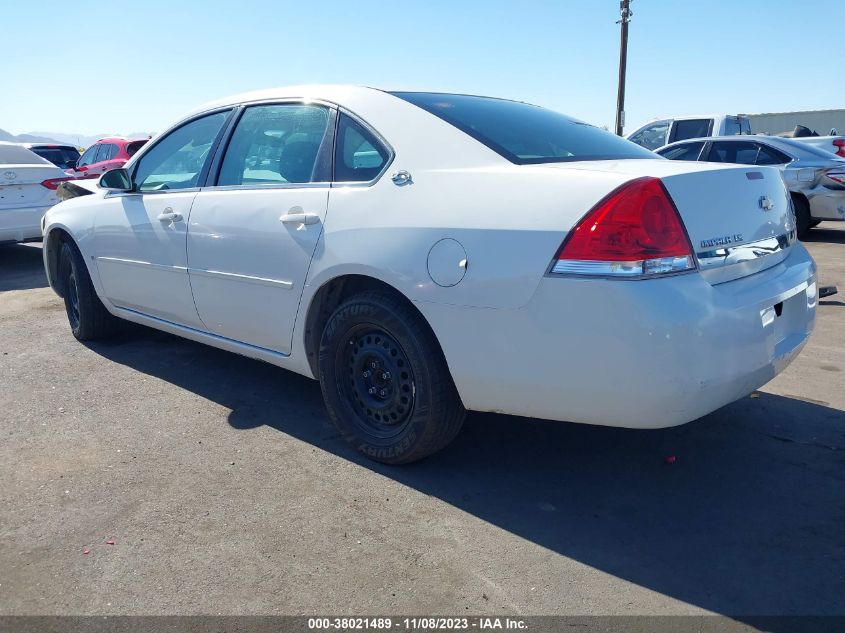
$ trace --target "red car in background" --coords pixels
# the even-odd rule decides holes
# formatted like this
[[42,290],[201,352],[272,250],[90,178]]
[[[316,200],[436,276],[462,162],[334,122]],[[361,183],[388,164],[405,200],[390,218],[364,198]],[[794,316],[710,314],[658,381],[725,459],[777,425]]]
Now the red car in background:
[[132,139],[114,137],[100,139],[86,150],[76,163],[75,167],[70,170],[75,178],[93,178],[101,176],[105,171],[122,167],[150,138]]

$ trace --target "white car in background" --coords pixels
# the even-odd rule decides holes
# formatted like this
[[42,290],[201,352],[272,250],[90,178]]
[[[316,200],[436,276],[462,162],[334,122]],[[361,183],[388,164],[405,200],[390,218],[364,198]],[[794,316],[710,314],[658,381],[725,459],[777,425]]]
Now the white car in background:
[[55,192],[60,183],[69,179],[64,170],[19,144],[0,142],[0,243],[9,242],[19,242],[41,239],[41,220],[46,210],[60,201]]
[[746,135],[751,134],[750,120],[745,115],[699,115],[695,116],[674,117],[654,120],[641,126],[626,136],[628,140],[648,149],[654,150],[667,144],[691,138],[711,136],[736,135]]
[[72,333],[82,341],[108,335],[123,318],[319,378],[330,418],[356,450],[385,463],[406,463],[426,456],[445,446],[459,430],[467,409],[623,427],[652,428],[686,423],[750,393],[786,367],[804,345],[814,325],[817,297],[815,264],[796,236],[789,201],[777,169],[673,162],[597,128],[540,107],[502,99],[450,94],[387,92],[362,87],[302,86],[238,95],[204,106],[155,138],[124,167],[101,177],[102,190],[60,203],[45,216],[45,265],[52,288],[64,298]]
[[803,239],[811,228],[826,220],[840,221],[845,220],[845,161],[829,152],[801,142],[797,139],[766,136],[726,136],[709,138],[692,139],[671,144],[657,150],[657,154],[671,160],[697,161],[772,166],[778,168],[793,200],[798,237]]

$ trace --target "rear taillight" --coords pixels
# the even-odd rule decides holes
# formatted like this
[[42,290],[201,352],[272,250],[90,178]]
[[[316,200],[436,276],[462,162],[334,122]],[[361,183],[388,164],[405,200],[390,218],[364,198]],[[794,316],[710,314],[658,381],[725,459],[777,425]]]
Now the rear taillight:
[[72,179],[70,178],[55,178],[53,179],[49,179],[41,182],[40,184],[45,187],[51,190],[56,190],[61,182],[67,181]]
[[644,277],[691,270],[695,268],[694,258],[690,241],[674,203],[658,178],[645,177],[631,181],[614,191],[592,208],[569,233],[563,243],[552,266],[551,273],[619,277]]
[[840,185],[845,185],[845,168],[835,168],[829,170],[824,173],[825,177],[832,180]]
[[845,139],[837,139],[833,141],[833,144],[836,148],[835,154],[841,157],[845,157]]

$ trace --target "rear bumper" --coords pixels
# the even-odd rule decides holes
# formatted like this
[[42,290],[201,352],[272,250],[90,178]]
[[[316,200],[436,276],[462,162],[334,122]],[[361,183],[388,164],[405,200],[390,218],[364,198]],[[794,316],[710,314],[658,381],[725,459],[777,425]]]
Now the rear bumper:
[[41,228],[41,220],[44,214],[52,205],[34,207],[7,209],[0,209],[0,242],[18,242],[35,239],[40,239],[42,235]]
[[636,281],[544,278],[530,302],[520,310],[481,309],[418,303],[439,338],[463,402],[470,409],[602,425],[641,428],[667,427],[694,420],[757,389],[783,370],[800,351],[814,328],[817,290],[814,263],[802,245],[796,243],[787,259],[774,267],[742,279],[713,286],[696,273],[656,280]]

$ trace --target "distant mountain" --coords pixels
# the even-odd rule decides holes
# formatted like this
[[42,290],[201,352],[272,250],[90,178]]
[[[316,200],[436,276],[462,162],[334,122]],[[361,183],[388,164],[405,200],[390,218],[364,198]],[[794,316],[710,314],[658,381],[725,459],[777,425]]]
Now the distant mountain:
[[121,137],[140,138],[145,138],[151,135],[147,132],[133,132],[129,134],[113,133],[115,132],[92,135],[73,134],[54,132],[40,132],[36,131],[29,134],[34,135],[48,137],[62,143],[71,144],[80,147],[87,147],[94,143],[101,138],[113,136]]
[[38,133],[14,135],[0,128],[0,141],[14,142],[18,142],[22,143],[27,142],[52,142],[50,143],[65,142],[59,140],[52,136],[42,135],[42,133]]

